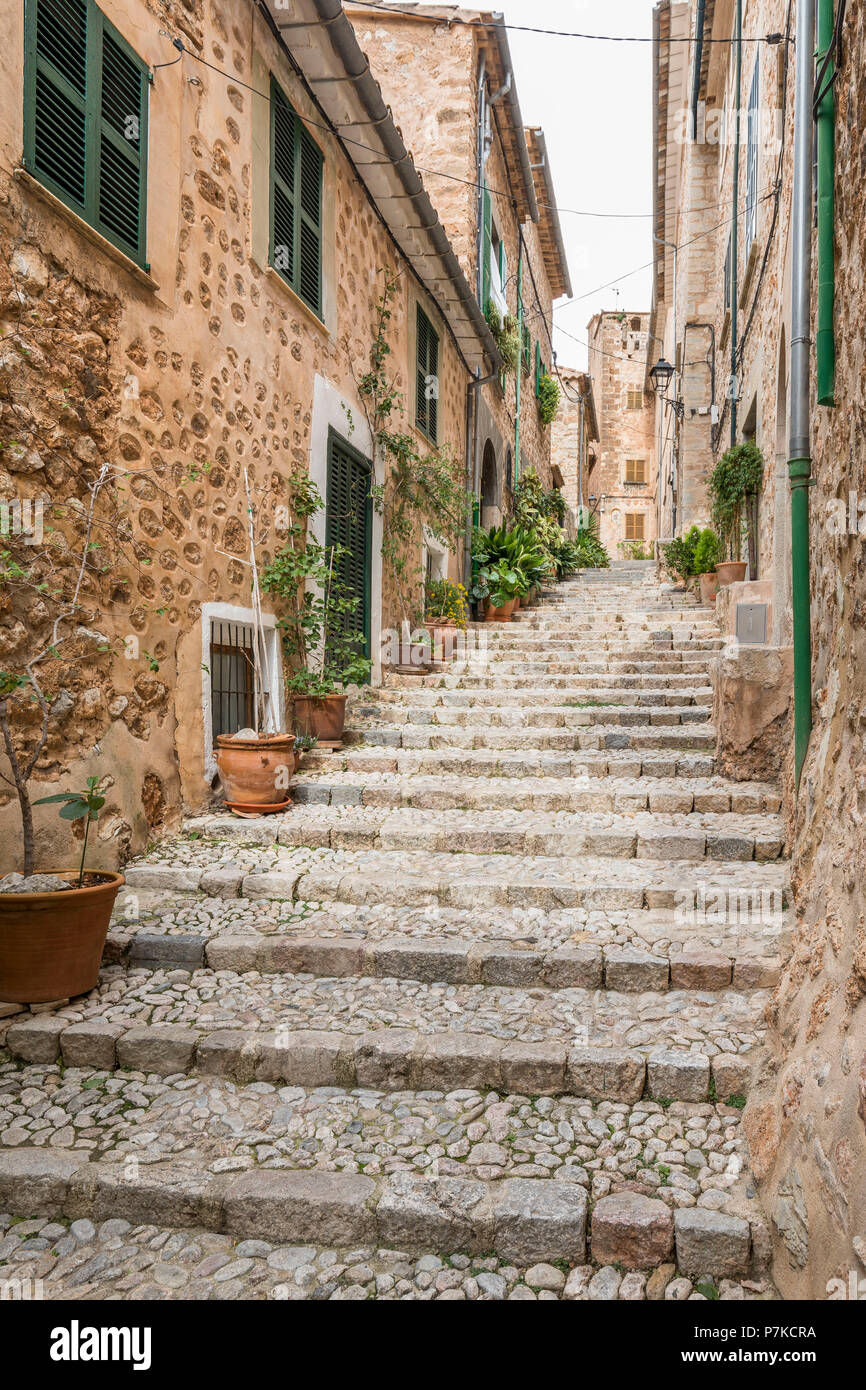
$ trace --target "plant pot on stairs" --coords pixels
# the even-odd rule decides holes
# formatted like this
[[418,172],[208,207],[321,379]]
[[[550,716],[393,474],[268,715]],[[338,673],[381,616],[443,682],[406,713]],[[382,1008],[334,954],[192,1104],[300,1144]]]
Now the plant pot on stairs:
[[715,573],[718,579],[719,588],[737,582],[742,582],[745,578],[747,566],[746,561],[727,561],[716,564]]
[[217,765],[227,805],[231,808],[262,814],[282,810],[290,801],[289,789],[296,766],[294,734],[282,733],[257,735],[250,730],[233,735],[219,735],[217,739]]
[[84,887],[77,887],[78,871],[56,871],[56,877],[71,882],[68,890],[0,894],[0,1001],[29,1004],[49,1002],[83,995],[95,987],[115,899],[124,879],[119,872],[86,872]]
[[719,587],[719,580],[716,572],[709,572],[700,574],[700,592],[701,604],[704,606],[712,606],[715,602]]
[[299,733],[316,738],[319,746],[333,746],[341,744],[346,718],[346,702],[347,698],[345,694],[330,694],[322,696],[295,696],[293,702],[295,723]]

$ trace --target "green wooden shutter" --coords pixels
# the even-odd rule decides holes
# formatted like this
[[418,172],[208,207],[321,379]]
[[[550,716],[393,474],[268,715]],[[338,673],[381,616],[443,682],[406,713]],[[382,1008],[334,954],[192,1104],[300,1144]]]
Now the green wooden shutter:
[[[428,317],[419,304],[417,308],[416,349],[416,423],[432,442],[436,442],[438,430],[438,337]],[[427,388],[432,381],[432,389]]]
[[148,69],[91,0],[27,0],[25,52],[24,162],[29,171],[104,236],[140,264],[145,264],[147,119]]
[[542,370],[540,347],[540,343],[536,340],[535,351],[535,393],[538,397],[540,385]]
[[490,265],[492,241],[492,214],[490,193],[485,180],[483,189],[482,204],[482,273],[481,277],[482,295],[482,311],[486,313],[491,290],[490,279]]
[[321,315],[321,241],[323,156],[291,106],[276,81],[271,79],[271,217],[270,262],[292,288],[317,315]]
[[335,434],[330,433],[328,449],[326,523],[326,547],[339,546],[343,552],[334,559],[334,572],[349,592],[358,598],[359,602],[354,612],[341,615],[342,631],[356,637],[359,654],[370,657],[370,589],[372,542],[372,503],[370,486],[371,476],[369,463]]

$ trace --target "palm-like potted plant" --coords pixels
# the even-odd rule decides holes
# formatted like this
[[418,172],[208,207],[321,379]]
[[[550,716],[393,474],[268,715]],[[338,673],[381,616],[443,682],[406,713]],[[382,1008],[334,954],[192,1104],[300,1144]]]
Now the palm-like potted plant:
[[741,557],[744,532],[747,536],[750,556],[754,554],[756,543],[754,501],[761,487],[764,469],[763,453],[753,441],[743,441],[727,450],[721,457],[710,476],[708,486],[712,504],[712,519],[722,544],[722,556],[716,566],[720,586],[744,580],[746,573],[746,563]]
[[346,551],[341,546],[326,546],[309,535],[309,518],[324,505],[315,485],[305,476],[293,479],[293,509],[298,520],[287,528],[287,542],[261,573],[262,590],[280,597],[287,611],[279,620],[283,649],[289,669],[285,687],[293,705],[294,722],[299,735],[315,738],[320,745],[336,746],[341,744],[346,715],[346,687],[368,683],[372,664],[361,649],[361,638],[353,622],[361,601],[339,578],[339,563]]

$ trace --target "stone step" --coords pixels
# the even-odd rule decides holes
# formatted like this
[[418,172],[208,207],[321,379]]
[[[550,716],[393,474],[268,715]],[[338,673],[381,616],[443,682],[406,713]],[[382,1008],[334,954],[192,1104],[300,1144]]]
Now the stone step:
[[344,739],[347,744],[420,749],[452,748],[497,750],[574,751],[578,750],[627,749],[639,750],[670,749],[683,753],[701,751],[714,754],[716,745],[716,729],[706,721],[706,712],[697,709],[690,712],[702,716],[703,722],[694,719],[674,724],[662,722],[668,715],[655,715],[655,723],[644,720],[634,725],[601,723],[571,728],[552,726],[506,727],[417,724],[363,725],[346,729]]
[[[235,1249],[225,1259],[184,1261],[192,1274],[224,1272],[215,1287],[246,1274],[253,1256],[312,1240],[377,1244],[414,1255],[458,1249],[480,1256],[492,1253],[525,1268],[543,1261],[583,1267],[584,1287],[597,1271],[586,1262],[647,1270],[674,1261],[694,1276],[744,1277],[762,1264],[762,1228],[743,1221],[745,1152],[738,1107],[719,1103],[595,1102],[468,1089],[390,1092],[346,1087],[280,1086],[269,1080],[235,1084],[216,1075],[190,1080],[139,1071],[114,1075],[76,1064],[65,1071],[38,1064],[0,1078],[0,1102],[11,1111],[16,1142],[0,1154],[0,1206],[30,1216],[34,1200],[52,1218],[76,1219],[72,1232],[52,1230],[30,1252],[36,1258],[52,1247],[61,1261],[108,1219],[102,1264],[123,1264],[123,1240],[133,1223],[181,1227],[193,1222],[242,1242],[267,1242],[267,1251]],[[71,1260],[72,1289],[100,1271]],[[269,1261],[277,1273],[299,1267],[304,1251]],[[47,1128],[37,1112],[52,1114]],[[46,1145],[46,1132],[62,1144]]]
[[[457,942],[470,981],[476,957],[489,961],[494,951],[503,955],[508,970],[530,972],[542,988],[547,976],[538,961],[566,948],[581,947],[604,963],[611,951],[618,952],[620,982],[627,978],[631,966],[623,970],[623,951],[648,954],[669,962],[673,984],[681,984],[697,953],[715,957],[712,970],[699,978],[723,980],[720,956],[728,963],[737,988],[770,987],[791,939],[792,913],[783,909],[781,892],[698,891],[694,903],[671,909],[528,908],[499,906],[493,908],[393,907],[389,905],[212,897],[138,888],[121,890],[106,947],[105,963],[131,962],[138,966],[218,967],[234,951],[233,969],[246,951],[250,969],[312,973],[381,973],[385,957],[377,955],[378,946],[399,934],[410,954],[439,951],[440,941]],[[214,843],[215,868],[229,866],[236,849],[232,841]],[[440,979],[456,968],[453,961],[429,966]],[[429,968],[414,960],[411,968],[420,975]],[[664,974],[655,972],[655,987],[660,989]]]
[[540,990],[509,986],[419,981],[397,977],[333,977],[201,969],[191,971],[105,968],[92,994],[51,1011],[16,1016],[6,1028],[6,1048],[12,1057],[28,1062],[174,1075],[218,1076],[240,1083],[259,1081],[306,1086],[356,1086],[384,1091],[489,1088],[529,1095],[566,1095],[634,1103],[645,1094],[659,1100],[699,1101],[748,1093],[754,1052],[762,1037],[767,990],[604,992],[580,987]]
[[615,859],[585,855],[578,860],[571,857],[399,851],[289,848],[278,845],[238,847],[224,866],[215,868],[213,852],[207,841],[169,847],[164,858],[155,855],[126,867],[126,881],[131,891],[202,892],[212,896],[315,902],[381,903],[396,906],[435,906],[466,908],[504,906],[536,907],[548,910],[564,907],[625,908],[668,908],[688,911],[702,893],[781,893],[787,906],[788,870],[784,862],[695,861],[690,868],[654,859]]
[[457,690],[462,691],[499,690],[503,691],[536,690],[577,692],[584,688],[636,686],[647,690],[666,687],[707,688],[710,681],[709,664],[700,662],[683,667],[674,662],[628,663],[602,663],[587,660],[579,669],[567,672],[534,671],[534,663],[509,663],[508,671],[503,671],[501,663],[435,663],[436,669],[425,675],[409,675],[386,672],[381,689],[421,692],[425,690]]
[[607,778],[711,778],[715,767],[714,749],[700,752],[654,749],[612,748],[551,751],[543,749],[502,749],[495,751],[487,747],[442,746],[426,749],[362,745],[349,745],[336,753],[316,750],[304,756],[302,774],[340,770],[363,774],[399,773],[408,776],[452,774],[464,778],[500,778],[516,781],[528,778],[556,779],[573,778],[590,778],[599,784],[599,795],[604,794],[601,783]]
[[480,676],[500,678],[507,687],[510,677],[531,678],[531,684],[552,684],[552,677],[567,677],[570,681],[580,676],[632,673],[668,674],[680,670],[697,684],[706,685],[714,654],[698,652],[684,654],[670,653],[671,660],[663,660],[659,653],[649,656],[645,653],[615,653],[601,654],[595,649],[591,655],[580,659],[533,656],[509,658],[498,655],[494,661],[487,652],[481,652],[470,660],[436,663],[437,669],[428,675],[388,673],[384,684],[391,688],[408,688],[439,685],[448,676],[456,677],[459,685],[464,679]]
[[707,722],[711,715],[712,696],[708,694],[703,700],[682,704],[667,703],[665,699],[621,704],[606,701],[576,700],[571,703],[558,705],[554,704],[469,707],[424,704],[414,705],[407,702],[355,702],[347,716],[351,731],[363,733],[372,728],[400,725],[422,725],[434,728],[575,729],[599,725],[669,727]]
[[451,809],[388,808],[376,806],[312,805],[301,803],[284,812],[275,840],[283,846],[357,850],[408,851],[567,857],[589,855],[628,859],[662,860],[668,863],[708,859],[718,861],[778,860],[784,848],[784,830],[780,816],[703,812],[680,814],[636,812],[632,814],[526,811],[501,805],[493,818],[486,812]]
[[[360,805],[393,808],[498,810],[504,806],[525,811],[651,812],[672,814],[707,813],[765,814],[778,812],[782,801],[779,791],[768,784],[731,782],[721,778],[594,777],[578,773],[568,778],[491,776],[485,778],[425,775],[412,770],[402,773],[383,771],[361,772],[332,770],[340,766],[323,754],[318,760],[306,759],[293,783],[292,794],[295,803],[322,805]],[[247,834],[246,823],[223,816],[200,818],[189,827],[210,834]]]
[[515,690],[466,690],[441,686],[408,691],[404,688],[379,687],[352,698],[348,706],[352,718],[356,710],[403,705],[428,709],[486,709],[490,707],[534,709],[547,706],[562,708],[592,708],[598,705],[618,706],[686,706],[694,704],[708,705],[712,704],[712,687],[700,685],[686,687],[682,682],[661,684],[662,677],[648,678],[647,683],[636,684],[641,678],[622,676],[616,684],[607,685],[591,678],[581,678],[570,692],[558,687],[526,687]]
[[[533,923],[520,938],[496,936],[508,925],[478,912],[461,924],[464,934],[436,935],[449,927],[449,922],[422,920],[412,936],[394,935],[394,923],[380,920],[373,930],[351,935],[351,922],[344,922],[340,935],[334,929],[335,914],[313,909],[290,931],[277,927],[264,933],[247,924],[242,929],[220,915],[218,903],[202,903],[199,922],[185,926],[182,903],[173,915],[164,911],[152,921],[138,917],[135,922],[118,921],[106,945],[106,961],[155,970],[209,968],[215,971],[304,974],[342,978],[356,976],[489,985],[512,985],[539,990],[577,987],[632,992],[681,990],[774,989],[780,977],[780,956],[766,954],[780,939],[790,915],[780,912],[774,937],[766,926],[762,937],[739,934],[749,953],[739,954],[733,937],[720,949],[700,943],[711,933],[674,920],[655,923],[654,930],[680,939],[646,951],[632,922],[638,945],[594,945],[592,932],[578,930],[567,937],[562,927]],[[332,934],[316,935],[318,919],[323,919]],[[203,933],[204,919],[217,925],[211,933]],[[548,932],[554,944],[544,946]]]

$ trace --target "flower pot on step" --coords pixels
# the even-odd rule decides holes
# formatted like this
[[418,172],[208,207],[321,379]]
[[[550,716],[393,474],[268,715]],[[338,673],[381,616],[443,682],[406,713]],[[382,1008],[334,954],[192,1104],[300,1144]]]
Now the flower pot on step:
[[747,565],[746,561],[726,561],[716,565],[715,570],[720,587],[737,582],[742,582],[745,578]]
[[[105,871],[84,873],[85,886],[50,892],[0,894],[0,1001],[27,1004],[49,1002],[85,994],[96,985],[109,923],[117,894],[124,881],[122,874]],[[78,871],[57,871],[57,876],[77,886]]]
[[340,743],[342,739],[346,716],[346,694],[331,694],[323,697],[297,696],[293,700],[295,724],[299,733],[315,737],[320,744]]
[[712,606],[715,602],[716,597],[719,587],[719,579],[715,572],[700,574],[700,592],[701,602],[703,606]]
[[485,622],[502,621],[511,621],[514,604],[514,599],[507,600],[505,604],[499,607],[495,607],[491,604],[489,598],[485,602]]
[[456,623],[452,620],[436,619],[431,621],[428,630],[430,641],[430,659],[437,662],[447,662],[453,660],[457,650],[457,637],[458,629]]
[[289,786],[296,767],[293,734],[282,733],[243,738],[233,735],[221,735],[217,737],[217,766],[224,791],[225,801],[232,806],[256,808],[261,811],[284,806],[289,798]]

